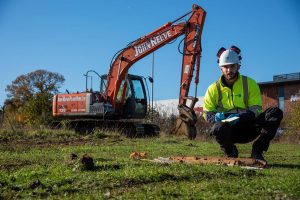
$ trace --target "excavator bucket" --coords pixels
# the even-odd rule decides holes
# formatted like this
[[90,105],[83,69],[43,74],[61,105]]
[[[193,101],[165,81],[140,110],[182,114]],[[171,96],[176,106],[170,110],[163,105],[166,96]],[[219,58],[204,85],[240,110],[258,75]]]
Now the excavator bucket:
[[171,134],[178,135],[184,135],[188,137],[188,138],[192,140],[196,138],[197,133],[195,125],[197,121],[197,118],[195,113],[194,110],[184,105],[180,105],[178,106],[179,112],[179,116],[176,120],[175,125],[172,131],[171,130]]
[[195,139],[196,135],[197,134],[195,125],[191,124],[190,124],[187,122],[186,122],[180,118],[177,118],[175,124],[174,128],[173,129],[171,134],[178,135],[184,135],[188,137],[188,138],[192,140]]

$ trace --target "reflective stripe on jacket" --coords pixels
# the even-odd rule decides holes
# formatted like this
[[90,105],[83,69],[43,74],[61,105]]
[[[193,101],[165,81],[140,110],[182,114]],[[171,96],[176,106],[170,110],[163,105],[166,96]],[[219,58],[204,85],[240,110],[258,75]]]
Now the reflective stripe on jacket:
[[246,111],[244,110],[250,110],[254,112],[257,117],[262,111],[262,103],[260,91],[259,87],[255,81],[251,78],[239,74],[238,78],[234,84],[231,89],[222,83],[221,76],[218,81],[210,85],[207,90],[204,99],[204,108],[203,106],[205,120],[207,120],[206,115],[209,113],[223,112],[228,113],[241,113]]

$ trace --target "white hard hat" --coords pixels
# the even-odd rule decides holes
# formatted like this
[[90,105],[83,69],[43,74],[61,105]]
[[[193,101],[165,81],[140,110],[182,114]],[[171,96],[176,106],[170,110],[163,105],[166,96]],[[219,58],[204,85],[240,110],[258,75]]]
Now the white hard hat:
[[[237,47],[233,46],[229,49],[225,50],[225,48],[221,48],[219,51],[218,55],[219,59],[218,60],[219,66],[222,66],[230,64],[237,64],[241,65],[241,56],[239,55],[240,51]],[[220,51],[221,49],[221,53]]]

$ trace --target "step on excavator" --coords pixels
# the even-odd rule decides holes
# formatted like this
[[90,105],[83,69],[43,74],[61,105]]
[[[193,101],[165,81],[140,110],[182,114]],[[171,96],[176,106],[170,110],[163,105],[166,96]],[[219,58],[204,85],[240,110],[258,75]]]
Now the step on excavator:
[[[197,118],[193,109],[198,99],[196,97],[199,77],[201,50],[201,37],[205,19],[206,13],[200,6],[194,4],[191,11],[171,22],[167,23],[150,33],[132,42],[115,54],[110,65],[108,74],[102,75],[100,82],[100,91],[88,91],[64,94],[58,94],[53,97],[53,116],[59,120],[67,120],[76,132],[90,132],[97,127],[113,127],[122,129],[124,134],[131,137],[148,136],[153,136],[159,134],[159,126],[152,124],[143,122],[147,112],[148,105],[144,77],[135,75],[127,74],[130,67],[136,62],[179,37],[184,36],[179,45],[183,46],[183,49],[178,48],[183,56],[182,62],[179,99],[179,114],[172,132],[179,135],[185,135],[191,139],[196,138],[196,130],[195,125]],[[195,86],[195,97],[187,96],[194,75]]]

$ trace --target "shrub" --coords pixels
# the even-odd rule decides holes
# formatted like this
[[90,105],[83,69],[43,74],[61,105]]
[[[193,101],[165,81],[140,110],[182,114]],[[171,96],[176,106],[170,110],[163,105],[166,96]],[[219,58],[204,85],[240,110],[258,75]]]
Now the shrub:
[[161,132],[166,134],[170,134],[174,126],[176,118],[176,116],[172,114],[168,114],[167,112],[160,110],[159,110],[156,108],[154,108],[153,111],[149,109],[146,117],[146,121],[150,121],[150,122],[159,126]]
[[211,125],[207,122],[205,120],[203,117],[204,116],[197,116],[197,121],[196,126],[198,137],[198,138],[206,140],[211,138],[210,133]]
[[300,140],[300,101],[295,101],[297,102],[292,102],[289,113],[285,113],[284,118],[281,124],[282,129],[283,127],[284,133],[281,138],[281,140],[283,140],[291,142],[299,142]]

